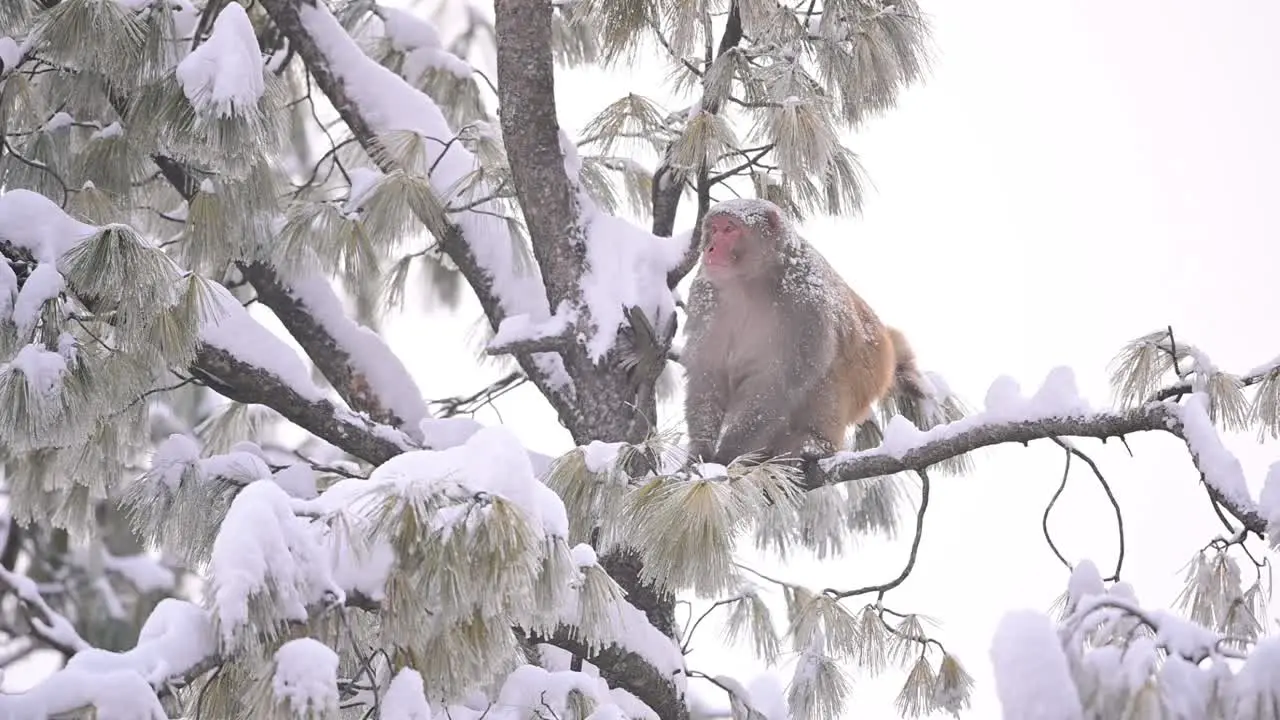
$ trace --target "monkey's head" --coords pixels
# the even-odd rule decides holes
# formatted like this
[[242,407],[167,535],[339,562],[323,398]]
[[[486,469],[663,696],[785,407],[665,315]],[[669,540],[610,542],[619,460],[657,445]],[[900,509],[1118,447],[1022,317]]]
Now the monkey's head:
[[776,268],[780,261],[788,227],[778,207],[769,201],[754,199],[735,199],[718,203],[709,209],[704,219],[702,229],[702,258],[708,278],[714,283],[729,282],[758,277]]

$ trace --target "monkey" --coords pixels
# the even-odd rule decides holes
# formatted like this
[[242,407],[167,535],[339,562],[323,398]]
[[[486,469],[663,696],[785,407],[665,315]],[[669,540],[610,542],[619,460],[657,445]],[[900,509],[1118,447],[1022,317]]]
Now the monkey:
[[685,408],[689,459],[726,465],[748,453],[805,463],[830,454],[842,445],[846,429],[869,418],[872,404],[892,395],[904,407],[928,397],[928,383],[918,370],[915,354],[900,330],[886,326],[815,248],[799,235],[777,205],[761,199],[733,199],[712,205],[701,222],[701,263],[688,295],[682,363],[686,372]]

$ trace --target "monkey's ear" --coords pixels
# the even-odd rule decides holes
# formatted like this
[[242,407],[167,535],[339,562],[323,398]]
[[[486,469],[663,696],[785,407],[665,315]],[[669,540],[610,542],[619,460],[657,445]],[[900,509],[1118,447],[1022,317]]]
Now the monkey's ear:
[[785,227],[786,220],[781,216],[780,208],[774,207],[768,207],[765,211],[765,221],[770,233],[771,237],[776,238],[782,237]]

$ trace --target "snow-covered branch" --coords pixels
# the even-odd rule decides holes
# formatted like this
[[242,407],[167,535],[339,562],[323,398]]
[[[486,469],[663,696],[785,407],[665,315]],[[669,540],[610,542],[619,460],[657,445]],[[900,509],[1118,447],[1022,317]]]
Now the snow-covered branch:
[[[271,310],[345,402],[355,411],[365,413],[377,422],[399,428],[416,435],[418,422],[427,416],[421,394],[403,364],[378,336],[347,317],[336,294],[322,277],[313,277],[304,282],[289,283],[270,266],[261,262],[239,262],[237,266],[242,275],[253,287],[260,302]],[[189,202],[198,187],[189,170],[176,160],[158,154],[152,158],[165,178]]]
[[922,469],[987,446],[1061,437],[1120,438],[1136,432],[1166,431],[1185,442],[1212,498],[1252,532],[1265,536],[1268,524],[1248,492],[1239,462],[1224,447],[1210,421],[1202,399],[1195,399],[1184,406],[1166,400],[1123,411],[1065,411],[1047,404],[1042,412],[1029,407],[1027,412],[1013,414],[999,407],[921,433],[907,424],[890,424],[884,444],[871,450],[838,453],[822,462],[823,476],[811,481],[811,486],[834,482],[844,482]]
[[[191,372],[221,394],[239,402],[265,405],[323,440],[377,465],[410,447],[408,437],[393,428],[368,421],[333,403],[315,386],[295,352],[253,318],[224,290],[206,301],[210,306],[209,315],[201,319]],[[0,234],[8,239],[0,243],[3,258],[29,266],[44,268],[92,311],[97,299],[57,271],[67,252],[88,242],[106,230],[78,223],[45,197],[29,191],[15,190],[0,197]],[[46,293],[35,288],[43,302]]]
[[0,696],[0,714],[9,717],[55,717],[95,707],[99,717],[166,717],[157,695],[158,691],[204,672],[215,666],[207,614],[199,607],[184,601],[166,599],[161,601],[141,630],[137,646],[129,651],[118,653],[87,647],[71,658],[64,667],[24,693]]
[[271,309],[338,393],[355,411],[366,413],[377,422],[401,429],[416,436],[418,423],[428,416],[422,394],[403,363],[391,350],[379,335],[348,317],[338,296],[325,278],[316,274],[304,280],[286,281],[263,263],[240,264],[241,273],[254,285],[259,301]]
[[31,579],[0,567],[0,587],[16,596],[27,612],[27,619],[34,633],[43,643],[69,657],[90,646],[79,635],[70,621],[53,609],[41,595],[35,583]]
[[405,451],[408,446],[395,439],[399,432],[390,427],[366,421],[325,398],[304,396],[294,386],[266,368],[250,363],[227,349],[205,343],[198,351],[190,371],[213,390],[236,402],[262,405],[275,411],[288,420],[338,448],[372,464],[377,465]]
[[[558,159],[552,169],[561,178],[574,212],[530,227],[555,249],[537,249],[541,275],[519,269],[521,247],[508,224],[495,214],[502,209],[494,199],[453,213],[433,213],[415,205],[415,212],[468,280],[494,329],[509,315],[527,315],[534,324],[552,317],[545,277],[556,276],[552,298],[564,296],[582,309],[583,339],[566,353],[520,352],[515,357],[546,397],[579,443],[600,437],[639,439],[653,423],[652,398],[638,398],[637,386],[602,363],[613,349],[628,308],[639,307],[655,326],[668,327],[675,303],[665,285],[665,277],[686,249],[667,239],[657,238],[595,208],[577,181],[580,162],[562,136],[559,147],[547,151]],[[463,143],[442,141],[454,136],[436,102],[366,55],[327,9],[290,0],[266,0],[263,5],[358,141],[383,172],[424,172],[436,200],[452,198],[463,188],[477,198],[489,195],[483,182],[476,182],[479,160]],[[388,140],[407,133],[435,142],[422,145],[425,162],[410,168]],[[537,102],[546,103],[554,125],[554,103],[539,95]],[[503,114],[518,111],[506,100]],[[585,262],[568,262],[565,257],[580,255]],[[584,237],[569,232],[580,224]],[[511,166],[522,162],[513,152]]]
[[[262,4],[359,143],[383,172],[394,172],[398,162],[384,141],[393,134],[406,132],[441,141],[439,147],[427,144],[430,185],[440,198],[450,197],[468,184],[479,167],[477,158],[460,143],[441,140],[455,137],[439,107],[428,97],[388,69],[368,57],[326,8],[285,0],[267,0]],[[496,201],[489,200],[455,213],[425,216],[418,207],[419,217],[469,282],[493,328],[509,315],[523,313],[539,319],[551,314],[539,276],[520,271],[519,242],[501,216]],[[570,412],[571,384],[558,358],[542,354],[517,356],[518,361],[559,412]],[[483,198],[490,193],[477,182],[472,195]]]

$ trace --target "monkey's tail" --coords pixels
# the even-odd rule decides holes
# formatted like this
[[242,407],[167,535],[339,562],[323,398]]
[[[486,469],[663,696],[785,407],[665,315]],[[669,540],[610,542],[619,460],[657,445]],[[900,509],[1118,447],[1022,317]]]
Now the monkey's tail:
[[902,415],[918,428],[923,430],[963,417],[963,411],[944,388],[940,388],[919,369],[915,354],[903,333],[895,328],[886,326],[886,334],[894,350],[894,364],[893,383],[880,405],[883,422],[888,423],[893,415]]
[[[919,429],[924,430],[961,419],[966,415],[965,407],[936,376],[929,377],[919,369],[915,354],[901,331],[887,326],[886,334],[894,350],[894,369],[892,386],[879,403],[882,427],[886,427],[894,415],[902,415]],[[966,454],[947,459],[939,464],[943,472],[962,473],[971,470],[971,458]],[[859,438],[864,443],[873,442],[872,431],[868,429],[867,438]]]
[[895,327],[885,327],[885,333],[893,350],[894,366],[892,384],[880,404],[882,422],[886,423],[894,415],[902,415],[912,422],[917,428],[926,429],[932,425],[927,423],[928,413],[927,400],[933,395],[931,386],[919,369],[915,353],[903,333]]

